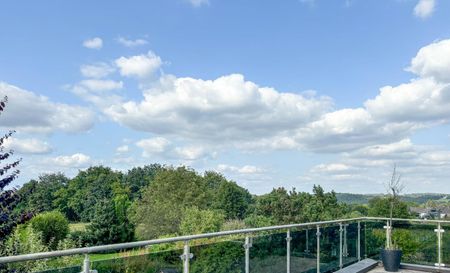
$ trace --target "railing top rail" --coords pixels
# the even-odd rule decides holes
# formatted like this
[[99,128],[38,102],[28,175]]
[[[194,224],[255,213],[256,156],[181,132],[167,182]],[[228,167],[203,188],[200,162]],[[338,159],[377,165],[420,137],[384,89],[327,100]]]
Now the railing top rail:
[[340,223],[360,221],[364,218],[352,218],[350,219],[343,219],[295,224],[272,226],[266,227],[245,229],[225,231],[218,232],[184,236],[175,237],[134,242],[115,244],[78,248],[56,251],[36,253],[4,257],[0,257],[0,263],[7,263],[28,261],[74,255],[87,254],[108,251],[128,249],[166,243],[180,242],[217,237],[221,237],[231,235],[246,234],[277,230],[296,228],[314,226],[321,226]]
[[[443,224],[450,224],[450,221],[448,220],[435,220],[419,219],[415,219],[393,218],[392,221],[399,222],[415,222],[423,224],[436,224],[440,223]],[[365,220],[369,220],[382,221],[380,220],[386,221],[390,220],[390,218],[384,217],[363,217],[361,219]]]
[[[88,254],[106,251],[121,250],[142,247],[159,244],[189,241],[193,240],[227,236],[232,235],[255,233],[261,232],[305,227],[316,226],[323,226],[333,224],[344,223],[368,220],[381,221],[390,220],[390,218],[376,217],[359,217],[361,218],[340,219],[336,220],[312,222],[306,223],[272,226],[259,228],[255,228],[217,232],[168,238],[141,241],[125,243],[104,245],[98,246],[78,248],[56,251],[36,253],[4,257],[0,257],[0,264],[5,263],[20,262],[67,256]],[[446,223],[450,224],[450,221],[438,220],[401,219],[395,218],[392,220],[395,221],[428,223]]]

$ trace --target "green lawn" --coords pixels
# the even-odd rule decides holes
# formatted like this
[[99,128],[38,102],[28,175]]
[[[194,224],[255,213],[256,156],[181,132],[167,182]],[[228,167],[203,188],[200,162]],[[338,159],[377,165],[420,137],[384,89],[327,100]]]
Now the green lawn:
[[79,231],[86,231],[86,227],[90,224],[89,223],[85,223],[79,222],[81,223],[70,223],[69,226],[70,232]]

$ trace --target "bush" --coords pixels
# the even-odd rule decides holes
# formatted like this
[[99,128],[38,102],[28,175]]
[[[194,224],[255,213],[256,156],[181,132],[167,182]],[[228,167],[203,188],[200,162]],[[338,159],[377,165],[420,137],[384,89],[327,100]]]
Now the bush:
[[180,227],[180,232],[185,235],[192,234],[198,234],[211,232],[215,232],[219,231],[221,227],[224,222],[225,217],[222,213],[210,210],[201,210],[195,207],[185,210],[184,216],[181,222]]
[[62,213],[55,211],[40,214],[34,217],[30,222],[32,229],[36,232],[41,233],[42,238],[42,242],[52,250],[56,249],[60,241],[62,241],[68,235],[69,231],[69,224],[67,220]]

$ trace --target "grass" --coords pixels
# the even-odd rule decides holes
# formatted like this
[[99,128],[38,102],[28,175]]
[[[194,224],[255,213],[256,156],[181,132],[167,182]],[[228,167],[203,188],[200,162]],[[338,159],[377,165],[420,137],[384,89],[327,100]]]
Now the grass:
[[86,231],[86,227],[90,224],[89,223],[85,223],[79,222],[81,223],[70,223],[69,226],[70,232],[79,231]]

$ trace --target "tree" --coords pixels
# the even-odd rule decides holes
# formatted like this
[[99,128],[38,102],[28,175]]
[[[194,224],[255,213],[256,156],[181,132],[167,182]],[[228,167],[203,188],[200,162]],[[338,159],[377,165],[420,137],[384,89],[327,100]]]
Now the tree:
[[204,178],[207,184],[213,195],[212,202],[212,208],[218,210],[222,210],[225,214],[226,219],[243,219],[246,215],[250,204],[252,200],[251,194],[245,189],[239,186],[234,182],[226,180],[222,175],[214,172],[206,172]]
[[124,200],[116,201],[104,199],[98,202],[95,206],[94,214],[90,225],[88,225],[87,230],[90,237],[94,244],[109,244],[130,241],[133,239],[133,227],[129,223],[127,219],[123,219],[123,215],[118,215],[118,211],[122,214],[123,204],[118,205]]
[[48,211],[52,211],[58,208],[57,207],[54,202],[56,197],[56,193],[67,186],[69,180],[64,174],[60,173],[53,174],[46,174],[39,176],[38,180],[32,180],[21,187],[18,191],[21,201],[17,206],[20,211],[38,213]]
[[[5,151],[4,143],[12,136],[15,131],[10,131],[0,138],[0,163],[7,162],[0,166],[0,238],[3,238],[11,232],[14,227],[15,226],[29,217],[26,215],[21,215],[18,217],[12,217],[11,212],[19,201],[19,197],[16,192],[16,188],[4,189],[17,178],[20,172],[17,168],[21,160],[22,159],[14,160],[12,158],[14,152],[13,150]],[[3,112],[8,101],[8,97],[5,96],[0,102],[0,114]]]
[[124,185],[130,188],[131,194],[131,200],[137,199],[141,197],[142,190],[151,183],[158,171],[162,170],[164,168],[158,164],[152,164],[141,167],[135,167],[130,170],[124,175],[122,180]]
[[43,243],[51,249],[54,250],[56,249],[60,241],[66,238],[69,232],[69,225],[68,221],[61,212],[54,211],[52,212],[46,212],[38,215],[32,218],[30,224],[33,230],[41,234]]
[[182,235],[189,235],[207,233],[220,231],[225,219],[225,215],[221,212],[210,210],[201,210],[196,207],[192,207],[185,210],[182,220],[180,224],[180,231]]
[[70,221],[82,221],[89,222],[94,214],[94,207],[99,200],[108,199],[112,199],[114,196],[114,187],[122,187],[121,181],[122,175],[120,172],[116,172],[107,167],[99,166],[91,167],[84,171],[80,171],[76,177],[69,181],[68,185],[55,193],[56,196],[55,203],[59,211],[63,212]]
[[[389,198],[385,197],[376,197],[369,200],[368,209],[368,216],[375,217],[390,217],[390,206],[391,206]],[[394,218],[409,218],[410,216],[407,203],[400,200],[396,200],[394,206],[393,212],[392,214]]]
[[208,189],[204,179],[193,170],[185,167],[167,168],[158,172],[153,181],[142,193],[142,198],[133,204],[133,212],[132,219],[136,227],[137,236],[141,239],[151,239],[166,234],[174,234],[178,233],[181,220],[185,209],[195,206],[201,209],[207,209],[208,205],[211,199],[211,193]]

